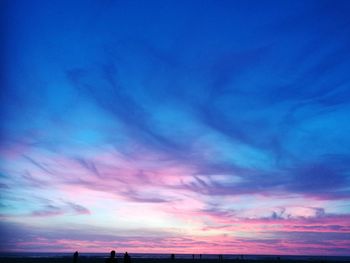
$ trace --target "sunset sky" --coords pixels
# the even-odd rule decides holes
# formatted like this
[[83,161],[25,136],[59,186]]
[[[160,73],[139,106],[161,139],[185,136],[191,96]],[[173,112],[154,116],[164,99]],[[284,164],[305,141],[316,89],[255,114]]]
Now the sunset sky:
[[119,252],[278,254],[350,255],[350,1],[295,1],[165,0],[153,1],[116,0],[74,1],[1,0],[1,28],[2,32],[0,118],[0,251],[107,252],[113,248]]

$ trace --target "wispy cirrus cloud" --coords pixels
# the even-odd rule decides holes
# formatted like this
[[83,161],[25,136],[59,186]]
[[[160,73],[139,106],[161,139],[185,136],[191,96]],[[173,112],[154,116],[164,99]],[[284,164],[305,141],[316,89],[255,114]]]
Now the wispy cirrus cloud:
[[[34,1],[30,6],[8,4],[6,21],[11,32],[6,39],[5,48],[8,61],[0,102],[1,135],[0,146],[1,210],[3,250],[76,251],[72,244],[80,244],[79,250],[98,251],[115,246],[140,252],[187,252],[301,254],[347,254],[349,208],[349,95],[349,34],[348,3],[342,2],[275,3],[213,3],[139,3],[137,10],[128,3],[92,3],[82,6],[81,2],[39,3]],[[13,237],[9,234],[17,226],[23,234],[23,240],[18,242],[16,230]]]

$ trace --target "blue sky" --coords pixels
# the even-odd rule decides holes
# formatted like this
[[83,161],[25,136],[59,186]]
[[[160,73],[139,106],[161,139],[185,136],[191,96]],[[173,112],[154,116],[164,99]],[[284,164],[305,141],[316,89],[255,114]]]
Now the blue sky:
[[[24,1],[4,1],[2,28],[5,32],[3,59],[5,70],[1,94],[1,229],[4,233],[2,251],[71,251],[73,242],[79,240],[83,251],[98,251],[115,246],[134,252],[150,251],[159,252],[174,250],[181,252],[212,251],[216,243],[222,253],[349,254],[350,143],[349,102],[350,34],[349,5],[346,1]],[[13,229],[21,229],[22,238],[9,234]],[[161,248],[157,241],[163,239]]]

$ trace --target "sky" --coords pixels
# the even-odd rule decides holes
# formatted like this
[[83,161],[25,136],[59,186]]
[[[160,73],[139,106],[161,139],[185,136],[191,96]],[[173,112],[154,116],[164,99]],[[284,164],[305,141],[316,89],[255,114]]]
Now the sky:
[[107,252],[114,248],[117,252],[279,254],[314,255],[350,255],[350,30],[350,1],[267,1],[153,0],[147,1],[97,0],[71,1],[1,0],[1,25],[3,37],[1,45],[0,148],[0,251],[25,252]]

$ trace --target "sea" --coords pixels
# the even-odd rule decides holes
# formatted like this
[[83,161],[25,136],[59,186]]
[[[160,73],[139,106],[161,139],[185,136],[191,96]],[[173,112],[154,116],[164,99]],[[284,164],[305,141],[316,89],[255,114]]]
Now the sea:
[[[320,261],[347,262],[350,262],[350,256],[321,256],[299,255],[270,255],[232,254],[222,254],[223,259],[234,259],[265,260],[269,259],[270,260],[278,258],[282,260],[297,260]],[[43,253],[23,252],[19,253],[17,252],[15,253],[0,253],[0,257],[11,257],[16,258],[20,257],[39,258],[53,258],[72,257],[74,253]],[[171,254],[151,253],[128,253],[133,258],[156,259],[169,259]],[[101,258],[105,258],[109,257],[109,253],[79,253],[79,256],[86,257]],[[175,259],[193,259],[193,254],[175,254]],[[203,259],[218,259],[219,254],[202,254],[201,257]],[[195,259],[199,259],[200,255],[198,254],[194,254]],[[118,258],[124,255],[121,253],[116,253]]]

